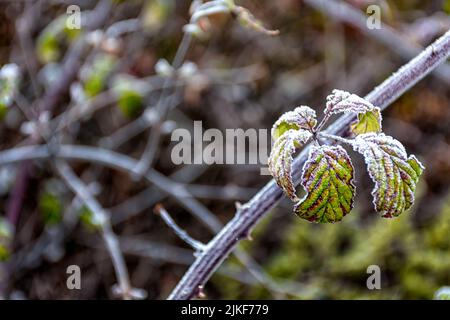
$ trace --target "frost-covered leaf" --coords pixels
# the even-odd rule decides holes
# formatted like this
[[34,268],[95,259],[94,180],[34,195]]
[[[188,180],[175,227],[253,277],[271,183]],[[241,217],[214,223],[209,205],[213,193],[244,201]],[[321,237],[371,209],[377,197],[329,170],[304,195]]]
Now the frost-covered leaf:
[[377,133],[381,131],[381,113],[379,108],[375,107],[372,111],[368,111],[364,113],[358,113],[358,119],[352,123],[350,127],[352,132],[356,135],[373,132]]
[[334,89],[330,95],[327,98],[325,113],[338,114],[336,113],[349,112],[360,113],[368,111],[373,110],[374,106],[368,101],[354,94],[342,90]]
[[292,180],[291,169],[293,158],[292,156],[299,147],[305,143],[311,138],[312,134],[308,131],[301,129],[297,130],[289,129],[282,134],[275,142],[268,161],[269,170],[277,183],[290,198],[294,201],[298,201],[298,198],[295,193],[295,187]]
[[316,118],[316,114],[314,110],[309,107],[305,106],[300,106],[291,111],[284,113],[275,123],[272,128],[271,133],[272,137],[275,141],[287,131],[291,129],[297,130],[302,129],[310,131],[314,128],[317,122]]
[[403,211],[411,207],[414,201],[414,194],[418,180],[424,168],[414,155],[408,157],[404,147],[400,142],[391,137],[384,134],[367,133],[356,137],[353,144],[353,148],[364,156],[370,177],[374,181],[375,185],[372,194],[374,197],[374,206],[376,210],[381,213],[383,217],[389,218],[400,215]]
[[351,130],[355,135],[371,132],[381,132],[381,112],[380,108],[376,107],[371,103],[363,98],[345,91],[335,89],[327,98],[325,113],[329,114],[346,113],[350,112],[358,114],[358,119],[351,126]]
[[353,183],[354,173],[354,169],[350,159],[346,151],[340,146],[322,146],[320,147],[312,147],[308,159],[303,168],[302,181],[301,183],[307,192],[306,196],[294,207],[295,213],[302,218],[311,221],[322,223],[335,222],[339,221],[352,210],[355,191],[355,187]]

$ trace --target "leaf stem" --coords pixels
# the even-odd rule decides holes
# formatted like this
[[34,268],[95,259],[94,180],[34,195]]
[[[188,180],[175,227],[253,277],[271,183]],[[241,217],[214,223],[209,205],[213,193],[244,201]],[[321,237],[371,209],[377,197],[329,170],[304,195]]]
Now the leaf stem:
[[316,134],[320,132],[323,127],[329,119],[331,117],[330,113],[326,113],[324,117],[315,129],[313,133]]
[[335,135],[331,134],[328,134],[324,132],[322,132],[318,133],[319,136],[324,138],[338,141],[349,145],[353,145],[353,140],[347,139],[340,136]]

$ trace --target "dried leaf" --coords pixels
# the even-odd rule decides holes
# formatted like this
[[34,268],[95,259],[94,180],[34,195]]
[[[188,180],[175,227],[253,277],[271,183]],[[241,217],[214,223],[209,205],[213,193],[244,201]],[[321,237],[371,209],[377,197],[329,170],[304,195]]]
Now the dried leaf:
[[320,147],[312,147],[308,159],[303,168],[302,180],[302,184],[307,192],[306,196],[294,207],[295,213],[302,218],[310,221],[322,223],[331,223],[339,221],[352,210],[355,191],[355,187],[353,183],[354,173],[354,169],[350,158],[345,150],[340,146],[322,146]]
[[292,180],[291,169],[293,158],[292,156],[299,147],[307,142],[311,138],[312,134],[311,132],[301,129],[297,130],[289,129],[282,134],[275,142],[268,161],[269,170],[277,183],[290,198],[294,201],[298,201],[298,198],[295,193],[295,187]]
[[275,141],[288,130],[292,129],[295,130],[304,129],[312,132],[313,129],[317,123],[315,111],[309,107],[305,106],[300,106],[291,111],[284,113],[275,123],[272,128],[271,133],[272,137]]
[[423,165],[418,161],[414,155],[408,156],[402,144],[393,138],[382,133],[378,134],[370,133],[357,136],[354,141],[353,146],[354,150],[360,153],[364,156],[369,174],[375,185],[372,194],[374,197],[374,207],[384,217],[389,218],[400,215],[403,211],[411,207],[414,201],[414,194],[418,180],[424,169]]
[[237,17],[241,25],[248,28],[264,34],[270,36],[275,36],[279,34],[279,30],[270,30],[265,28],[260,20],[256,19],[252,13],[247,9],[239,6],[234,6],[232,11]]

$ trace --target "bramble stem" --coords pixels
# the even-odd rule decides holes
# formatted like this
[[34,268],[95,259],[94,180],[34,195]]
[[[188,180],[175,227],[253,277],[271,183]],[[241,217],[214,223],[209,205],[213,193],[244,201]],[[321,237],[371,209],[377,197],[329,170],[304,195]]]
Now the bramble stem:
[[[245,205],[237,211],[233,219],[211,240],[206,249],[191,266],[170,295],[168,299],[189,299],[195,296],[199,286],[203,286],[220,265],[241,240],[245,239],[262,217],[282,199],[283,193],[273,180],[272,180]],[[384,109],[449,57],[450,53],[450,30],[428,47],[412,60],[387,79],[364,98],[377,106]],[[343,135],[355,117],[351,115],[343,115],[325,131],[330,134]],[[297,185],[301,174],[301,168],[306,160],[309,147],[305,147],[301,153],[295,160],[293,166],[293,175],[294,181]]]

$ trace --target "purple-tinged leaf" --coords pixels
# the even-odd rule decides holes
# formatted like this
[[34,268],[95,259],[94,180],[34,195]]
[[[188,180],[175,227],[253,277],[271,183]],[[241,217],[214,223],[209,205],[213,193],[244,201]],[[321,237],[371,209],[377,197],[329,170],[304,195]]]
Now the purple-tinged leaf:
[[335,89],[327,98],[325,113],[328,114],[347,113],[349,112],[358,114],[358,119],[351,124],[351,130],[356,135],[372,132],[381,132],[382,127],[381,124],[381,110],[365,99],[345,91]]
[[301,129],[296,130],[292,129],[289,129],[282,134],[274,143],[268,162],[269,170],[277,183],[283,190],[287,196],[294,201],[298,201],[298,197],[296,195],[291,173],[292,167],[293,155],[297,149],[307,142],[312,136],[311,132]]
[[284,113],[275,123],[272,128],[271,134],[274,141],[275,141],[287,131],[291,129],[296,130],[303,129],[311,132],[317,123],[315,111],[309,107],[305,106],[300,106],[291,111]]
[[402,144],[395,139],[382,133],[379,134],[369,133],[357,136],[354,141],[353,146],[354,150],[360,153],[364,156],[369,174],[375,185],[372,194],[374,197],[374,206],[376,211],[380,212],[383,217],[389,218],[400,215],[404,211],[411,207],[414,201],[414,194],[419,178],[425,168],[417,159],[414,155],[408,156]]
[[302,184],[307,192],[304,198],[300,200],[294,208],[294,212],[300,217],[309,221],[321,223],[331,223],[340,221],[347,214],[352,210],[355,191],[355,187],[353,183],[354,175],[354,169],[350,158],[345,150],[340,146],[322,146],[318,147],[312,147],[308,159],[303,168],[302,180]]

